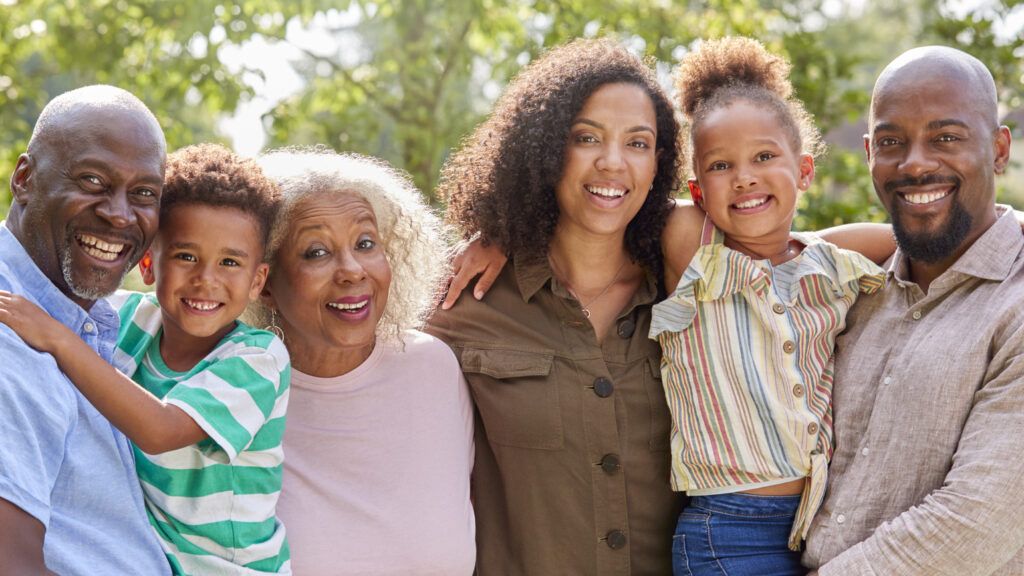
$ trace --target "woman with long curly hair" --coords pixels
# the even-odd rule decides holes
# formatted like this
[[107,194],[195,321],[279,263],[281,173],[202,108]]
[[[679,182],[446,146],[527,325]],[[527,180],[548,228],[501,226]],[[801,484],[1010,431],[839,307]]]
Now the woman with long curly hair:
[[669,573],[671,536],[681,499],[669,487],[668,414],[659,379],[659,348],[647,335],[662,268],[659,240],[678,180],[680,160],[679,131],[670,103],[647,65],[611,40],[579,40],[552,50],[523,70],[509,86],[492,113],[445,166],[440,191],[448,203],[448,216],[468,236],[478,235],[506,250],[511,259],[484,300],[463,299],[451,309],[436,312],[429,327],[456,351],[477,407],[475,466],[472,485],[478,522],[478,574],[644,574]]

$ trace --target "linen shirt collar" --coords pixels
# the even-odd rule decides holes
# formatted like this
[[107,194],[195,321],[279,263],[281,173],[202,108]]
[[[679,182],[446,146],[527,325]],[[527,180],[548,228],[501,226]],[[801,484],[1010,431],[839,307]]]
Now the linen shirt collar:
[[[513,263],[516,283],[524,302],[529,302],[538,291],[552,281],[552,291],[557,293],[552,270],[546,256],[539,256],[513,257]],[[658,286],[657,279],[649,271],[645,270],[645,278],[625,311],[631,311],[633,307],[654,302],[658,293]],[[568,292],[559,295],[568,296]]]
[[102,299],[95,302],[88,312],[71,300],[46,277],[11,231],[4,220],[0,225],[0,259],[9,269],[13,277],[17,278],[22,288],[22,294],[32,300],[50,315],[78,334],[83,334],[86,321],[92,321],[97,325],[100,337],[115,340],[119,326],[119,318],[109,303]]
[[[956,273],[992,281],[1001,281],[1007,278],[1024,244],[1024,234],[1013,210],[1008,206],[996,204],[999,215],[995,223],[972,244],[965,253],[935,280]],[[894,280],[901,286],[914,285],[913,281],[909,280],[909,259],[898,247],[886,270],[887,279]]]

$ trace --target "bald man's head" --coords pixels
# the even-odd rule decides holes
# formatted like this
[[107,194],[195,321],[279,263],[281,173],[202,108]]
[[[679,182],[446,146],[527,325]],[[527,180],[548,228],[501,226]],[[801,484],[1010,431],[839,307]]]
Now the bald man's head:
[[11,178],[13,201],[7,224],[43,273],[70,298],[85,308],[117,288],[125,274],[138,262],[156,233],[167,145],[157,120],[141,101],[126,91],[110,86],[90,86],[63,94],[49,103],[39,117],[26,153],[22,154]]

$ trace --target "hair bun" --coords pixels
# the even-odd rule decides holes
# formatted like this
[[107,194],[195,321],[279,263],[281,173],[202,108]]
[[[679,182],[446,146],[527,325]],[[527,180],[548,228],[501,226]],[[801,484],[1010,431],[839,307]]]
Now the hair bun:
[[683,58],[678,69],[676,84],[679,102],[686,117],[691,119],[702,103],[710,99],[720,88],[746,86],[761,88],[773,93],[784,101],[789,100],[793,90],[789,78],[791,66],[786,60],[767,51],[759,41],[744,37],[726,37],[720,39],[705,41]]

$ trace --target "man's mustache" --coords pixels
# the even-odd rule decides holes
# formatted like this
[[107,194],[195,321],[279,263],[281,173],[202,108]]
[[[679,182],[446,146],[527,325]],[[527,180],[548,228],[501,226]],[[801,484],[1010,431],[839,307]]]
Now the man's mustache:
[[920,178],[907,177],[895,180],[891,180],[886,182],[883,187],[886,193],[893,193],[900,188],[920,186],[925,186],[941,184],[950,184],[955,186],[959,186],[960,180],[956,177],[931,174]]

